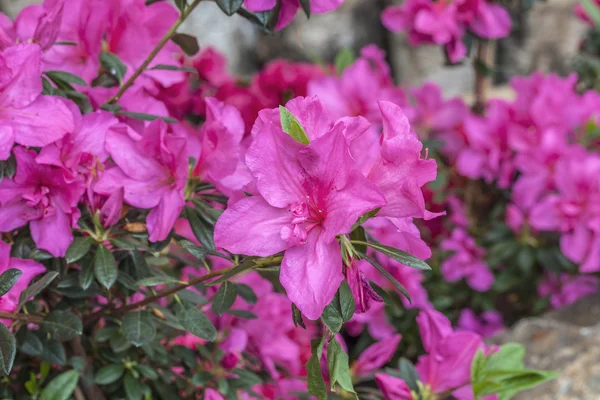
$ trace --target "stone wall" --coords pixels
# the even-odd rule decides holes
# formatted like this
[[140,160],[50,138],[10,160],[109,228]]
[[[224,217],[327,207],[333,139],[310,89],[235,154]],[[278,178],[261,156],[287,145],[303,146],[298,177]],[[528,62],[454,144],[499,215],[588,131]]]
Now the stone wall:
[[[202,46],[212,45],[228,55],[232,72],[240,74],[249,74],[255,71],[268,60],[279,57],[299,60],[331,62],[339,50],[348,47],[358,50],[365,45],[374,43],[386,49],[397,81],[412,86],[430,80],[439,83],[447,95],[471,93],[473,78],[473,69],[469,59],[457,66],[445,66],[442,51],[436,47],[411,48],[403,35],[387,32],[380,23],[379,15],[385,6],[398,0],[348,0],[335,12],[323,15],[313,15],[309,21],[302,13],[287,29],[270,36],[263,34],[240,16],[226,17],[214,3],[208,1],[200,5],[182,29],[197,36]],[[498,43],[496,55],[497,80],[502,83],[512,76],[529,73],[535,70],[566,72],[586,26],[573,15],[573,8],[578,0],[554,0],[536,1],[531,9],[525,9],[525,4],[530,0],[506,0],[512,13],[516,25],[511,36]],[[13,17],[22,6],[42,0],[0,0],[0,9]]]

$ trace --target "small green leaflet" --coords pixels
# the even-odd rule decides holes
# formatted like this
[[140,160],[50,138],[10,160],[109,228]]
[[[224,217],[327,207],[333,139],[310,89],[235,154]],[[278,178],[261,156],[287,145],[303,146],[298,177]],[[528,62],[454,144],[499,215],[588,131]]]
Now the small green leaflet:
[[3,272],[0,276],[0,296],[5,295],[14,285],[22,274],[22,271],[14,268],[12,268]]
[[295,116],[284,107],[280,105],[280,114],[281,124],[284,132],[291,136],[296,142],[303,144],[308,145],[310,141],[304,129]]
[[335,58],[334,64],[337,72],[338,76],[341,76],[345,69],[354,63],[356,57],[353,50],[348,48],[345,48],[338,52]]
[[325,341],[325,335],[321,339],[312,339],[311,344],[312,354],[306,365],[308,385],[308,391],[320,400],[327,400],[327,388],[321,370],[321,357]]
[[351,240],[351,243],[355,244],[364,245],[372,248],[392,259],[406,266],[418,269],[425,270],[431,270],[431,268],[428,264],[416,257],[408,253],[398,249],[388,246],[377,243],[372,242],[368,242],[356,240]]
[[356,400],[359,400],[353,387],[351,374],[349,368],[349,359],[347,354],[345,353],[337,339],[334,337],[328,344],[327,351],[328,367],[330,379],[331,390],[334,390],[336,385],[337,384],[348,393],[353,393]]
[[600,26],[600,7],[592,2],[591,0],[581,0],[582,5],[584,8],[586,12],[593,21],[596,26]]

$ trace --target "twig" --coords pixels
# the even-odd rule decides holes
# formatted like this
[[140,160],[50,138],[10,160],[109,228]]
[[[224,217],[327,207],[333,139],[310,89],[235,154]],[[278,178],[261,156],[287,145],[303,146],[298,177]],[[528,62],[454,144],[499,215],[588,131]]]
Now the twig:
[[[77,399],[102,400],[106,400],[106,397],[100,387],[93,382],[83,382],[82,380],[80,387],[78,385],[77,390],[78,388],[79,392],[75,392]],[[76,356],[81,357],[84,361],[84,371],[87,371],[91,364],[90,360],[84,347],[81,341],[83,339],[79,336],[69,342],[72,353]],[[82,391],[85,392],[85,397],[82,392]]]
[[33,323],[40,324],[44,319],[42,316],[32,315],[21,313],[16,313],[0,312],[0,319],[8,319],[17,321],[21,321],[29,323]]
[[493,68],[494,60],[495,41],[479,40],[478,43],[477,55],[474,61],[475,79],[474,92],[474,98],[473,111],[477,113],[483,112],[486,102],[486,93],[490,78],[488,72],[483,70],[486,68]]
[[132,86],[135,81],[146,69],[156,56],[177,31],[180,26],[187,18],[195,8],[202,0],[194,0],[181,14],[175,23],[163,37],[157,45],[148,56],[141,66],[137,68],[133,74],[120,88],[118,92],[104,104],[112,104],[118,102],[122,95]]

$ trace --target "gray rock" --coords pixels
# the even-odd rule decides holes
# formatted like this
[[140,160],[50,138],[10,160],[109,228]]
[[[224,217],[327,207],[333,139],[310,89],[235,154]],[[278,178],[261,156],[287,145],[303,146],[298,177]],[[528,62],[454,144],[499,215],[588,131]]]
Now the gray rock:
[[559,371],[560,375],[557,379],[520,394],[515,399],[520,400],[596,400],[600,398],[600,296],[592,296],[562,310],[551,312],[542,317],[523,319],[510,330],[491,340],[495,343],[519,342],[526,346],[527,353],[525,362],[528,368]]
[[2,0],[0,3],[0,11],[8,15],[9,17],[14,18],[18,13],[21,9],[28,5],[34,4],[38,4],[42,2],[42,0]]

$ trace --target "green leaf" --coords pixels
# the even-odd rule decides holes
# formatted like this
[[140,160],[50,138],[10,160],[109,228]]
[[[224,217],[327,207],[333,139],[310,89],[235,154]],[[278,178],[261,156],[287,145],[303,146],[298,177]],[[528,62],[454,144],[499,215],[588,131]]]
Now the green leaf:
[[330,379],[331,390],[334,390],[336,383],[347,392],[355,394],[354,398],[358,399],[354,390],[352,382],[352,379],[349,367],[349,360],[348,356],[342,348],[340,344],[335,337],[328,343],[327,351],[328,367]]
[[471,363],[471,372],[470,370],[471,377],[471,381],[474,386],[481,382],[484,378],[487,360],[485,355],[481,349],[478,349]]
[[310,141],[304,129],[300,123],[292,113],[283,106],[279,106],[280,114],[280,118],[283,131],[289,135],[297,142],[303,144],[308,145]]
[[596,26],[600,26],[600,7],[599,7],[590,0],[581,0],[582,5],[584,8],[587,14],[592,20]]
[[263,382],[262,378],[256,374],[251,371],[245,369],[241,369],[237,368],[232,370],[232,373],[238,376],[237,383],[236,381],[236,386],[239,386],[241,388],[249,388],[255,385],[262,384]]
[[130,373],[125,376],[124,381],[124,385],[126,396],[128,400],[140,400],[144,398],[145,394],[149,389],[145,384],[141,382],[137,379]]
[[83,290],[87,290],[93,282],[94,276],[94,265],[92,261],[91,262],[91,257],[86,257],[84,262],[80,263],[81,269],[79,273],[78,280],[79,284]]
[[63,345],[59,341],[48,339],[42,340],[43,346],[43,351],[40,357],[41,358],[49,363],[59,365],[66,365],[66,353]]
[[554,372],[524,370],[522,373],[500,381],[501,389],[494,392],[500,396],[500,399],[505,399],[507,400],[511,398],[518,392],[532,388],[547,381],[554,379],[559,375],[555,372]]
[[292,313],[294,325],[295,327],[300,326],[304,329],[306,329],[306,326],[303,321],[303,316],[301,312],[298,308],[293,302],[292,305]]
[[216,2],[219,7],[226,15],[231,16],[237,12],[241,7],[243,3],[243,0],[216,0]]
[[44,389],[41,394],[40,400],[66,400],[70,399],[77,385],[79,378],[79,372],[75,370],[69,370],[71,371],[64,372],[55,377]]
[[393,284],[395,288],[407,298],[410,303],[411,299],[409,294],[406,290],[385,268],[374,259],[366,255],[361,253],[361,258],[367,261],[377,269],[387,280]]
[[416,257],[408,253],[390,246],[383,245],[378,243],[362,241],[352,240],[350,241],[354,244],[365,245],[374,249],[388,257],[400,263],[409,267],[424,270],[431,270],[431,268],[428,264]]
[[144,364],[136,364],[135,369],[139,372],[145,377],[151,380],[155,380],[159,377],[158,373],[151,366]]
[[125,371],[124,365],[118,364],[112,364],[114,365],[109,365],[102,368],[96,373],[94,380],[96,384],[103,385],[107,385],[117,381],[122,376]]
[[108,70],[110,74],[118,79],[120,84],[123,80],[127,70],[127,68],[119,58],[119,57],[112,53],[108,52],[104,52],[100,54],[100,61],[103,67]]
[[418,394],[419,388],[417,383],[420,379],[418,373],[415,367],[411,361],[406,358],[402,357],[399,361],[398,365],[399,369],[399,375],[409,387],[413,391]]
[[60,81],[69,84],[73,84],[81,86],[87,86],[87,83],[80,77],[76,75],[63,71],[47,71],[43,73],[45,73],[52,81],[58,85]]
[[251,287],[247,285],[242,283],[239,283],[234,286],[238,295],[244,299],[248,304],[255,304],[257,300],[257,297],[255,293]]
[[0,275],[0,296],[2,296],[9,292],[14,285],[22,274],[23,271],[13,268],[7,270]]
[[356,305],[355,304],[354,298],[346,281],[343,281],[330,304],[326,306],[321,317],[333,334],[337,334],[340,330],[344,322],[348,322],[354,313]]
[[171,65],[159,64],[149,69],[152,70],[160,70],[177,71],[181,71],[193,73],[197,73],[198,71],[194,68],[177,66],[175,65]]
[[23,337],[20,338],[19,341],[21,343],[19,347],[19,351],[33,357],[38,357],[43,353],[44,347],[41,341],[37,335],[32,331],[26,330]]
[[189,56],[195,55],[200,49],[196,38],[190,35],[181,33],[177,33],[170,39],[174,42]]
[[197,292],[192,290],[185,289],[178,292],[177,295],[182,302],[191,304],[196,305],[204,305],[208,303],[208,299]]
[[4,324],[0,322],[0,373],[4,375],[8,375],[12,368],[14,361],[16,353],[16,341],[14,336]]
[[177,319],[186,330],[193,335],[208,341],[215,341],[217,333],[216,329],[212,323],[197,307],[190,305],[186,305],[176,304],[176,315]]
[[11,152],[9,158],[6,160],[0,160],[0,182],[2,181],[4,177],[11,178],[13,177],[16,172],[16,159],[14,155],[15,154]]
[[210,250],[215,251],[214,238],[214,226],[201,217],[196,209],[189,207],[185,207],[185,214],[190,224],[193,233],[197,240],[204,246]]
[[158,119],[162,119],[165,123],[177,123],[178,121],[174,118],[163,116],[159,116],[150,114],[135,112],[121,111],[117,111],[114,115],[120,116],[124,116],[144,121],[153,121]]
[[345,48],[338,52],[338,54],[336,55],[334,63],[338,76],[342,75],[345,69],[354,63],[356,59],[353,49]]
[[38,294],[45,288],[59,275],[58,272],[52,271],[47,273],[41,278],[34,283],[22,292],[19,298],[19,307],[21,306],[31,298],[36,296]]
[[257,319],[258,317],[257,315],[249,311],[240,309],[229,309],[226,313],[230,314],[236,317],[244,319]]
[[524,365],[523,361],[526,353],[525,347],[521,344],[517,343],[509,343],[502,345],[498,351],[491,354],[488,358],[486,368],[488,371],[501,370],[515,370],[524,369]]
[[116,281],[118,276],[118,269],[116,261],[112,253],[103,245],[99,245],[96,250],[94,266],[94,271],[96,278],[105,288],[110,289]]
[[308,385],[308,391],[320,400],[327,400],[327,388],[322,375],[321,366],[321,357],[325,341],[325,336],[319,339],[312,339],[311,344],[312,354],[306,365]]
[[177,7],[182,13],[185,11],[187,4],[187,0],[175,0],[175,3]]
[[153,287],[162,284],[169,284],[180,283],[179,279],[164,275],[165,276],[154,276],[142,279],[136,282],[136,285],[139,286]]
[[138,311],[134,312],[131,312],[126,315],[123,321],[123,332],[125,336],[131,343],[137,347],[139,347],[152,341],[156,334],[156,327],[150,315],[145,311]]
[[76,237],[71,244],[67,250],[65,257],[66,262],[69,264],[76,262],[83,258],[89,251],[94,241],[91,237],[87,236],[88,237]]
[[234,303],[237,297],[237,293],[235,288],[235,284],[225,281],[219,288],[213,300],[212,306],[211,308],[214,313],[220,316],[230,308]]
[[56,310],[48,314],[40,326],[43,331],[50,334],[55,339],[61,341],[66,341],[74,339],[76,337],[81,335],[83,329],[82,322],[79,317],[68,311]]
[[299,0],[301,6],[307,18],[310,18],[311,14],[311,9],[310,0]]
[[250,12],[241,7],[238,11],[238,14],[261,27],[264,32],[269,34],[273,33],[278,21],[281,8],[281,3],[282,2],[278,1],[276,7],[268,11],[262,12]]

